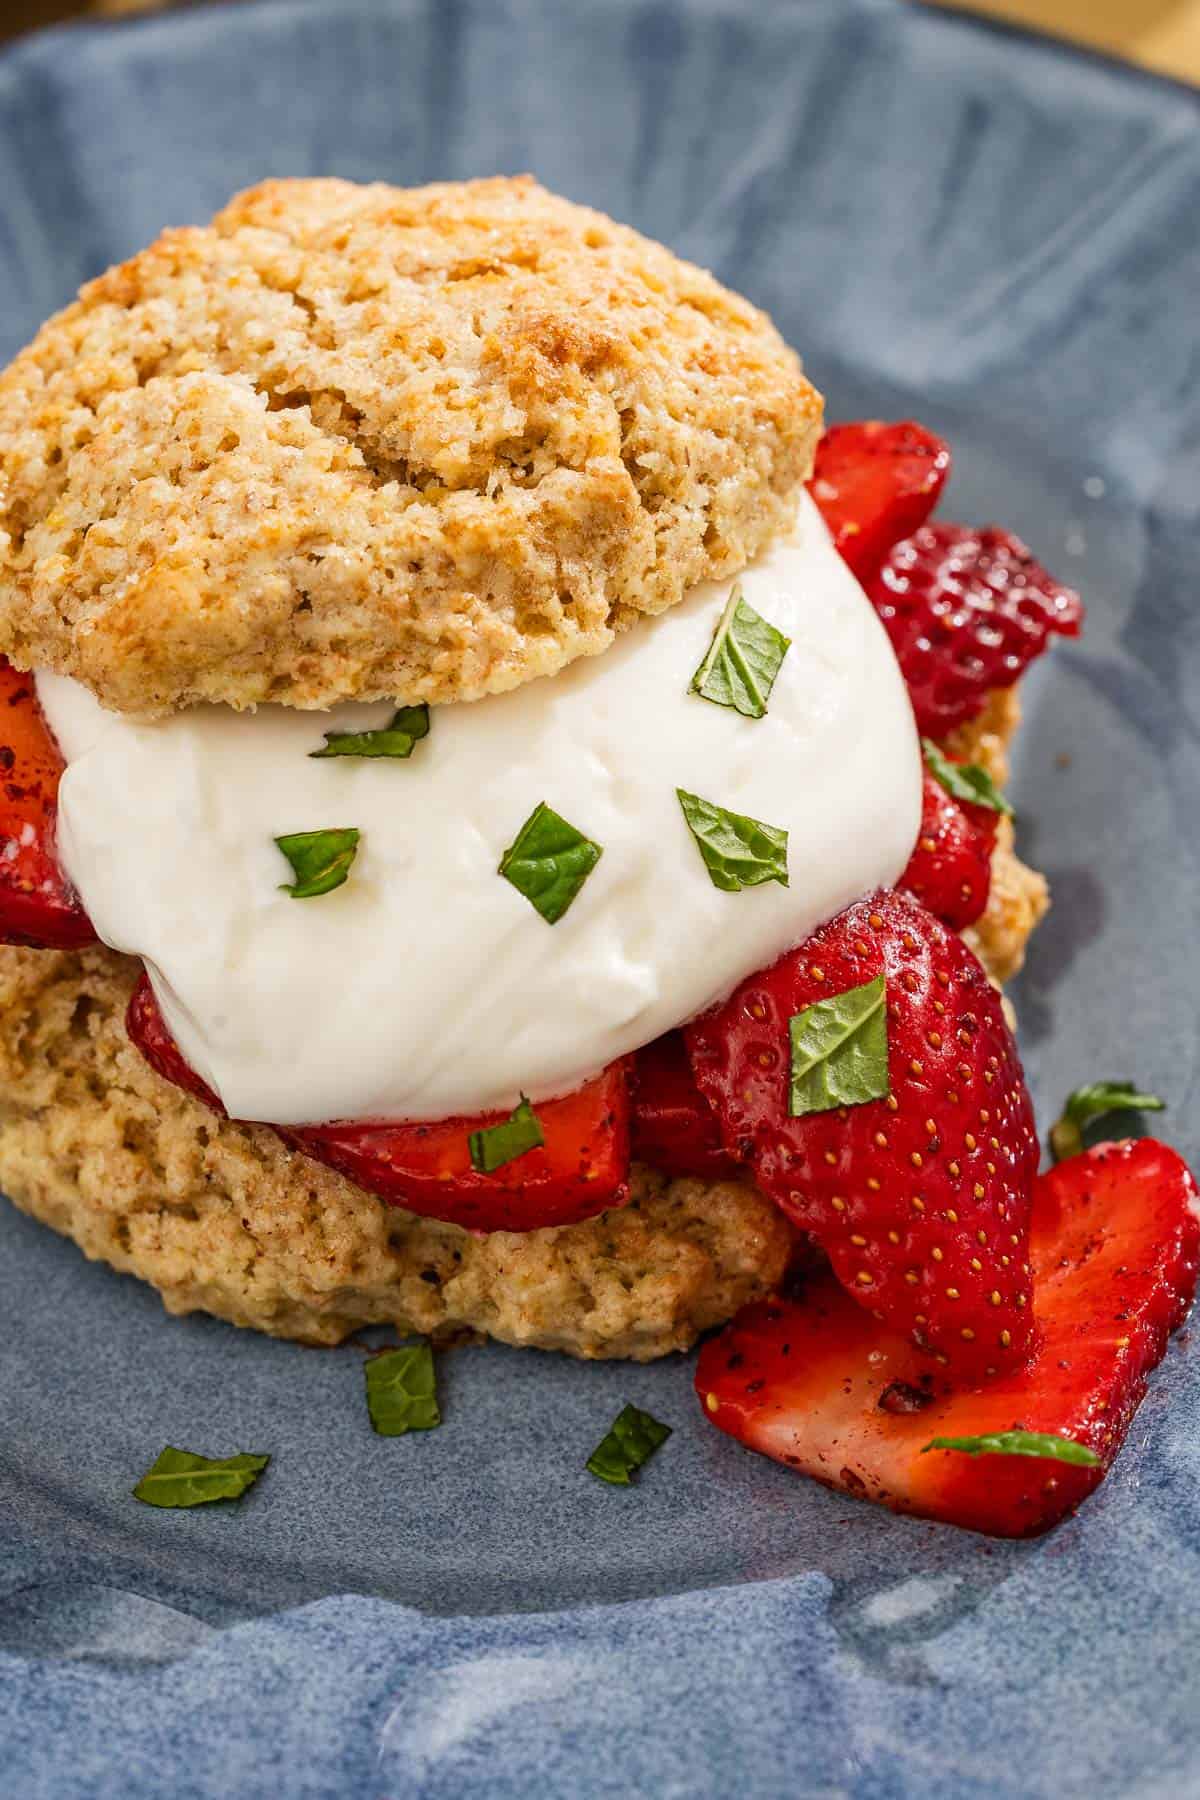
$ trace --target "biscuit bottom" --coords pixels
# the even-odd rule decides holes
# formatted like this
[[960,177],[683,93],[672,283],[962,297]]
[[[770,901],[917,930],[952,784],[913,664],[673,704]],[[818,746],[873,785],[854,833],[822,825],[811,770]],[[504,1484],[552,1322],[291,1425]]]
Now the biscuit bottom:
[[[0,1188],[24,1211],[74,1240],[88,1257],[151,1282],[172,1314],[199,1310],[278,1336],[327,1345],[370,1323],[437,1336],[473,1331],[508,1343],[565,1351],[578,1356],[650,1359],[690,1346],[698,1336],[779,1283],[797,1240],[781,1214],[746,1181],[673,1180],[635,1165],[628,1205],[574,1226],[482,1237],[386,1206],[333,1172],[284,1146],[271,1130],[225,1121],[154,1073],[125,1035],[124,1012],[141,964],[102,948],[72,954],[0,947]],[[1047,905],[1044,880],[1016,860],[1007,820],[996,843],[989,910],[967,936],[996,981],[1018,968],[1026,940]],[[1006,744],[1017,718],[1015,697],[998,695],[955,754],[976,756],[1003,779]]]

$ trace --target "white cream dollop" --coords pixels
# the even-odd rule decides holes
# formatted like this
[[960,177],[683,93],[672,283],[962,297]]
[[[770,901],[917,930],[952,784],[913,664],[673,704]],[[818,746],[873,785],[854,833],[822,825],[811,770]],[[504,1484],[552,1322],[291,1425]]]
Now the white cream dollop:
[[[912,851],[920,817],[921,761],[911,708],[885,633],[806,497],[794,535],[771,546],[740,578],[748,602],[792,639],[763,719],[754,722],[688,691],[729,593],[729,583],[698,586],[675,608],[630,630],[606,653],[507,695],[438,709],[410,760],[310,760],[329,728],[363,730],[387,722],[391,705],[346,705],[325,716],[268,706],[251,715],[209,705],[148,725],[106,713],[83,687],[57,675],[38,676],[39,697],[68,762],[59,796],[59,854],[104,942],[145,959],[165,1018],[183,1053],[235,1117],[290,1125],[341,1119],[429,1118],[496,1109],[569,1091],[611,1061],[693,1016],[858,897],[897,878]],[[502,854],[540,800],[602,846],[601,859],[564,917],[551,927],[496,869]],[[713,886],[675,797],[677,787],[789,831],[789,882],[726,893]],[[280,889],[293,875],[272,839],[286,833],[351,825],[363,834],[348,883],[328,896],[298,901]]]

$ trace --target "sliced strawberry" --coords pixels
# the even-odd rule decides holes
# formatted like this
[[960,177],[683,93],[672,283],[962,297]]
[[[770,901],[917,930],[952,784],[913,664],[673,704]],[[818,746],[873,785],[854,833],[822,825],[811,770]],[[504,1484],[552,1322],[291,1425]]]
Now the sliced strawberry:
[[[967,1378],[1018,1364],[1034,1342],[1028,1259],[1028,1216],[1038,1153],[1032,1108],[1000,997],[963,941],[907,896],[884,891],[852,906],[769,969],[745,981],[726,1002],[684,1029],[697,1084],[718,1116],[727,1150],[750,1163],[755,1180],[795,1224],[813,1234],[828,1253],[835,1273],[862,1306]],[[809,1007],[867,983],[882,974],[886,977],[888,1096],[789,1117],[790,1020]]]
[[95,931],[57,861],[54,838],[58,787],[64,764],[38,705],[33,679],[0,657],[0,941],[52,948],[75,948],[95,941]]
[[148,977],[143,974],[135,987],[126,1012],[126,1034],[158,1075],[188,1092],[218,1113],[225,1115],[225,1108],[215,1093],[191,1067],[183,1056],[167,1026]]
[[[701,1353],[695,1383],[708,1417],[742,1442],[838,1489],[888,1506],[1001,1536],[1033,1536],[1057,1522],[1098,1484],[1115,1457],[1171,1331],[1181,1323],[1194,1292],[1200,1245],[1195,1182],[1177,1154],[1151,1139],[1102,1145],[1051,1170],[1037,1182],[1031,1243],[1034,1288],[1044,1335],[1032,1362],[979,1388],[951,1392],[947,1378],[850,1302],[834,1279],[817,1279],[798,1302],[770,1302],[750,1307]],[[1015,1430],[1043,1433],[1087,1447],[1100,1461],[1090,1468],[1037,1456],[924,1449],[934,1437],[977,1438]]]
[[[395,1125],[346,1124],[278,1129],[285,1141],[392,1205],[479,1231],[523,1231],[573,1223],[623,1203],[628,1193],[630,1107],[626,1064],[617,1062],[574,1094],[536,1105],[545,1143],[486,1174],[473,1169],[468,1146],[469,1134],[504,1122],[504,1114]],[[223,1114],[218,1098],[186,1063],[165,1024],[148,980],[144,976],[132,995],[126,1019],[128,1035],[156,1071]]]
[[912,420],[895,423],[871,420],[830,426],[819,443],[809,487],[842,556],[861,581],[875,575],[891,546],[915,531],[927,519],[936,504],[950,468],[950,450],[942,440]]
[[912,700],[920,732],[936,739],[980,712],[990,690],[1011,686],[1045,648],[1051,635],[1078,636],[1084,612],[1078,594],[1056,582],[1018,538],[994,526],[977,529],[941,522],[927,525],[892,548],[877,575],[866,584],[868,594],[887,630]]
[[618,1062],[572,1095],[536,1104],[545,1144],[486,1174],[473,1169],[468,1150],[468,1134],[503,1122],[503,1115],[381,1126],[347,1124],[304,1128],[287,1133],[303,1150],[391,1204],[478,1231],[523,1231],[575,1223],[623,1203],[628,1196],[630,1106],[626,1065]]
[[632,1153],[635,1158],[672,1177],[693,1176],[714,1180],[732,1178],[742,1172],[738,1163],[725,1152],[716,1116],[696,1085],[681,1033],[673,1030],[636,1052],[632,1085]]
[[917,845],[897,885],[914,894],[923,905],[946,925],[958,931],[978,919],[986,908],[990,890],[991,858],[995,842],[997,813],[987,807],[958,801],[927,770],[924,780],[921,822]]

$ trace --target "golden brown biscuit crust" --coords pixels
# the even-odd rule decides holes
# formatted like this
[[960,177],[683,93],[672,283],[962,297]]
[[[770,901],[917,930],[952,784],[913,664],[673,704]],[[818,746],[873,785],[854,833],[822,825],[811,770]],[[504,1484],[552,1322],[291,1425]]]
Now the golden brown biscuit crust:
[[451,701],[500,692],[605,648],[623,622],[670,607],[696,581],[735,573],[790,517],[820,430],[821,402],[766,316],[663,248],[520,177],[407,189],[330,180],[271,181],[236,198],[207,228],[176,230],[85,288],[0,378],[0,654],[77,677],[114,709],[152,716],[200,700],[322,708],[347,698]]

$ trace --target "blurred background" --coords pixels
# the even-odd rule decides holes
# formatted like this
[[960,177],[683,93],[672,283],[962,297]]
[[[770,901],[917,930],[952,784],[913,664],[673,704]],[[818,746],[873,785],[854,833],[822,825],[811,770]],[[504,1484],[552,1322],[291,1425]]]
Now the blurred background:
[[[1049,32],[1200,84],[1200,0],[939,0],[962,11],[972,11]],[[0,36],[10,37],[32,28],[80,16],[120,17],[164,9],[172,0],[0,0]],[[189,0],[173,0],[174,4],[187,4]],[[755,0],[744,0],[750,8]]]

